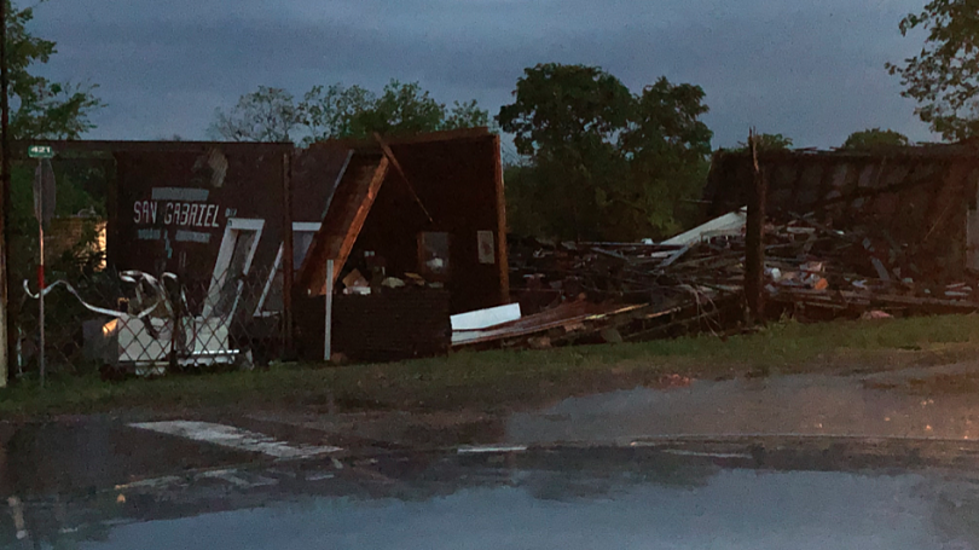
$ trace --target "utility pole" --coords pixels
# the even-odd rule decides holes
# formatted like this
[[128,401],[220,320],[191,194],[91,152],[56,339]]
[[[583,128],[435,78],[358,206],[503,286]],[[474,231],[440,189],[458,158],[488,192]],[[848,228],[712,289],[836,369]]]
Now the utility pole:
[[764,265],[765,259],[764,236],[764,227],[766,215],[767,185],[764,173],[759,164],[758,158],[757,137],[753,129],[749,133],[749,149],[752,167],[752,184],[749,189],[747,210],[746,231],[745,275],[744,288],[750,321],[754,324],[764,324]]
[[5,387],[9,375],[11,359],[15,356],[11,352],[15,338],[10,337],[14,333],[9,310],[9,297],[10,293],[8,275],[10,243],[8,223],[10,212],[10,187],[11,183],[10,164],[8,82],[7,49],[7,34],[8,0],[0,0],[0,203],[0,276],[0,387]]

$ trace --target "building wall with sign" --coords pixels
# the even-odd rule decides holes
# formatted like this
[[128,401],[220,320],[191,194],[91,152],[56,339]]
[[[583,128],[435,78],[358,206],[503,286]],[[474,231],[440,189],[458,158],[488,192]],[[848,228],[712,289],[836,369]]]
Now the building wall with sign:
[[[299,227],[319,221],[345,156],[343,151],[322,152],[309,156],[296,166],[290,166],[294,148],[287,144],[254,144],[212,143],[208,144],[188,144],[187,150],[143,150],[115,152],[117,178],[114,199],[110,207],[109,263],[120,270],[134,269],[154,274],[169,272],[177,274],[190,288],[205,289],[216,275],[215,267],[240,268],[239,255],[234,245],[222,264],[222,243],[227,248],[229,235],[241,233],[240,245],[251,245],[249,259],[251,277],[268,277],[281,259],[285,225],[290,222]],[[292,211],[287,215],[285,203],[291,194]]]
[[[215,267],[240,268],[246,261],[240,249],[251,245],[254,249],[248,258],[253,276],[271,278],[283,268],[285,226],[292,223],[296,269],[325,213],[332,192],[349,160],[360,151],[376,151],[377,143],[333,142],[298,151],[288,144],[188,142],[159,148],[115,146],[116,182],[110,205],[108,236],[109,265],[121,270],[135,269],[158,275],[164,272],[176,273],[190,288],[206,289],[216,275]],[[390,147],[403,172],[390,171],[356,241],[355,257],[371,250],[384,257],[392,276],[415,271],[431,281],[443,282],[452,295],[453,313],[501,304],[508,301],[504,206],[498,137],[484,129],[432,135],[392,142]],[[272,287],[263,299],[270,304],[281,304],[281,291]],[[230,234],[240,235],[238,242],[227,242]]]

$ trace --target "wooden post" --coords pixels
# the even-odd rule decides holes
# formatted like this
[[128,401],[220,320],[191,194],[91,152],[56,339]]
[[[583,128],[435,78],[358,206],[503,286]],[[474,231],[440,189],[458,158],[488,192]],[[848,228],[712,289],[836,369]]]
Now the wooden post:
[[493,137],[493,144],[495,160],[494,165],[494,173],[496,196],[497,217],[496,248],[496,258],[500,289],[500,295],[499,304],[505,304],[510,303],[509,265],[508,260],[505,185],[502,164],[500,138],[498,134]]
[[326,285],[324,299],[324,361],[329,362],[332,356],[331,336],[332,334],[332,312],[333,302],[334,282],[333,277],[328,274],[333,274],[334,264],[334,260],[326,260],[326,267],[328,275],[326,279]]
[[7,35],[6,22],[8,15],[7,10],[10,5],[4,0],[0,0],[0,204],[0,257],[0,388],[5,387],[10,372],[9,365],[14,356],[14,324],[9,314],[8,301],[10,291],[7,270],[10,264],[9,259],[10,244],[9,233],[9,220],[11,211],[10,198],[11,177],[10,172],[10,154],[8,124],[9,114],[8,89],[8,76],[6,43]]
[[757,146],[753,129],[749,134],[749,148],[752,164],[753,179],[752,184],[749,188],[747,209],[746,232],[745,275],[744,286],[745,297],[748,309],[748,317],[751,323],[764,323],[764,227],[766,214],[765,210],[767,195],[767,186],[764,175],[759,165]]
[[282,292],[283,306],[282,318],[283,322],[283,358],[287,360],[294,360],[294,330],[293,305],[294,271],[294,234],[292,225],[291,176],[292,165],[291,153],[283,153],[282,160],[283,229],[283,256],[282,260],[283,276],[283,288]]
[[[46,368],[45,357],[46,338],[45,327],[45,269],[44,224],[44,216],[42,215],[39,221],[39,259],[38,276],[39,310],[39,347],[38,351],[39,363],[39,375],[40,387],[44,388],[45,382],[45,372]],[[40,198],[39,200],[41,212],[44,212],[44,184],[42,180],[39,192]]]

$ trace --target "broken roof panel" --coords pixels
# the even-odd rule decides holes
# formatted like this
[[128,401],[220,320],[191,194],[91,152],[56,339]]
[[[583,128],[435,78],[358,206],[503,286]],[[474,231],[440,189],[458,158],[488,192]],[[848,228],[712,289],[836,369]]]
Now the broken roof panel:
[[387,174],[389,162],[383,155],[367,153],[356,153],[350,160],[330,200],[320,229],[315,235],[299,272],[298,284],[310,295],[321,295],[326,291],[326,260],[335,260],[333,273],[329,275],[335,280],[350,253]]
[[739,235],[743,233],[747,217],[745,207],[710,220],[701,225],[663,241],[662,245],[687,246],[692,245],[707,238],[728,235]]

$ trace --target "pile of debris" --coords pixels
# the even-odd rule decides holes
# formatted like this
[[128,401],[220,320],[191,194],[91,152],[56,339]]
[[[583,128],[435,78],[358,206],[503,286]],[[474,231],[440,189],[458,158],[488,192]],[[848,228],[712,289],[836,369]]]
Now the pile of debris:
[[[453,347],[545,347],[578,343],[636,341],[703,331],[724,334],[740,332],[746,329],[744,298],[746,241],[744,210],[729,214],[661,243],[551,242],[535,239],[513,239],[510,244],[512,299],[520,304],[520,310],[508,320],[454,331]],[[936,281],[936,277],[923,277],[907,249],[871,229],[840,231],[817,222],[813,216],[797,216],[786,223],[766,225],[764,241],[764,314],[772,319],[788,314],[804,321],[971,312],[979,310],[976,280]]]

